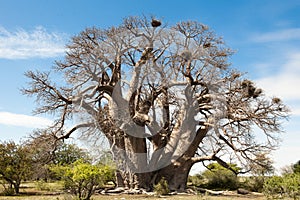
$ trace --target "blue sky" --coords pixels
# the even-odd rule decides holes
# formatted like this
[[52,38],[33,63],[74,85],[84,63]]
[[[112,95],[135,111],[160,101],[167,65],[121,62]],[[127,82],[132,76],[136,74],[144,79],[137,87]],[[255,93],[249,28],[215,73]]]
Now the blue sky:
[[187,0],[183,1],[169,0],[162,1],[156,0],[122,0],[118,1],[84,0],[28,0],[24,1],[10,0],[0,0],[0,90],[1,94],[0,103],[0,140],[13,140],[18,141],[29,133],[35,128],[49,124],[52,116],[33,116],[32,111],[35,106],[33,100],[21,94],[19,89],[27,85],[24,73],[28,70],[47,70],[53,65],[54,61],[63,58],[64,47],[70,37],[75,35],[87,27],[95,26],[103,28],[120,24],[124,17],[132,15],[154,15],[162,19],[164,23],[173,24],[179,21],[190,20],[196,20],[205,24],[215,31],[217,35],[223,37],[227,45],[237,52],[231,59],[232,66],[246,73],[247,77],[256,81],[258,85],[264,89],[267,94],[281,97],[292,110],[292,114],[290,120],[284,124],[285,131],[282,135],[283,141],[279,150],[273,153],[276,169],[289,164],[294,163],[300,159],[300,88],[300,38],[300,0],[212,0],[208,1],[200,0]]

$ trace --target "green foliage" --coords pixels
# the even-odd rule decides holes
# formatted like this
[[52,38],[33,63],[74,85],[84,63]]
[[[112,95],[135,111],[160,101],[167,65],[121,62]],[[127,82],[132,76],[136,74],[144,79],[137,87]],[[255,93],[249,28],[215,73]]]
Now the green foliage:
[[282,176],[274,176],[267,180],[264,185],[263,190],[264,194],[269,198],[288,198],[299,199],[300,197],[300,174],[298,173],[293,173],[291,174],[287,174],[281,177]]
[[[235,173],[234,173],[230,170],[223,167],[217,163],[212,163],[207,166],[208,170],[204,171],[202,175],[207,180],[207,184],[206,182],[205,187],[212,189],[228,189],[232,190],[237,189],[238,185],[238,179]],[[236,171],[240,170],[239,169],[236,165],[230,165],[230,167]]]
[[1,194],[1,195],[6,196],[13,196],[15,193],[15,189],[10,187],[9,188],[5,188]]
[[188,178],[188,182],[192,184],[192,186],[199,186],[203,184],[204,182],[204,177],[200,174],[196,174],[192,176],[189,176]]
[[40,181],[35,182],[35,187],[39,190],[46,191],[50,191],[51,189],[45,181],[42,180]]
[[300,199],[300,174],[298,173],[288,174],[284,179],[284,190],[286,194],[288,194],[289,197],[296,199]]
[[59,176],[63,177],[64,183],[64,188],[69,191],[73,194],[77,196],[78,199],[82,199],[87,200],[93,195],[96,189],[103,186],[104,184],[112,179],[114,173],[114,169],[109,166],[103,165],[93,165],[89,163],[82,160],[78,160],[70,165],[57,165],[52,167],[51,170]]
[[[22,180],[30,178],[32,171],[32,167],[33,161],[30,153],[30,149],[28,148],[24,145],[19,145],[11,141],[10,142],[6,142],[0,143],[0,178],[10,184],[10,188],[14,188],[16,194],[20,193],[19,192],[19,187],[21,183]],[[11,193],[11,191],[8,192]]]
[[[83,149],[74,144],[70,144],[62,143],[55,152],[55,156],[53,160],[52,159],[52,164],[48,164],[43,166],[45,172],[44,175],[47,178],[54,180],[61,180],[64,175],[64,168],[68,168],[67,166],[79,160],[86,162],[90,162],[92,160],[91,159],[88,153]],[[60,166],[59,168],[55,167],[53,166]]]
[[282,196],[284,191],[283,190],[282,185],[283,181],[283,177],[278,176],[274,176],[270,178],[264,183],[263,193],[268,197],[266,198],[278,198]]
[[296,173],[300,173],[300,159],[298,162],[294,164],[292,168],[293,168],[293,172]]
[[265,180],[266,180],[266,177],[264,176],[258,175],[256,176],[244,177],[245,181],[243,181],[240,183],[240,187],[241,187],[253,192],[262,192]]
[[163,176],[160,181],[155,185],[154,186],[154,192],[155,192],[159,195],[166,195],[170,193],[169,186],[167,181]]
[[59,146],[55,153],[55,157],[54,162],[55,164],[66,165],[71,164],[80,159],[81,159],[88,162],[89,161],[91,160],[88,153],[83,149],[74,144],[68,144],[64,143],[60,146]]

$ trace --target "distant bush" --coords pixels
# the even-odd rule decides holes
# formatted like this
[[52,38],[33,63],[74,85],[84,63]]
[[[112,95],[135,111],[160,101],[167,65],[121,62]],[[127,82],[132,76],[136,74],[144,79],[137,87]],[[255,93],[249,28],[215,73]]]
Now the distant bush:
[[194,175],[190,175],[188,178],[188,182],[190,185],[198,187],[204,184],[205,182],[205,181],[204,177],[200,174],[196,174]]
[[292,166],[293,172],[296,173],[300,173],[300,160]]
[[282,176],[274,176],[268,179],[265,183],[263,189],[263,191],[267,198],[287,198],[300,199],[300,174],[298,173],[294,173],[290,174],[287,174],[281,177]]
[[51,189],[48,184],[44,181],[42,180],[37,181],[35,182],[35,186],[38,190],[47,191],[51,191]]
[[283,177],[279,176],[274,176],[270,178],[264,183],[263,190],[263,192],[268,199],[273,198],[278,198],[282,197],[283,193],[284,193],[282,185],[283,181]]
[[15,191],[14,188],[12,188],[8,187],[10,188],[5,188],[1,193],[1,195],[6,196],[11,196],[15,195]]
[[204,171],[202,175],[207,181],[207,182],[204,186],[211,189],[227,189],[234,190],[238,188],[239,184],[238,178],[235,173],[234,174],[231,170],[227,169],[216,163],[211,163],[213,164],[208,165],[209,170]]
[[240,183],[240,187],[241,187],[253,192],[262,192],[263,190],[264,183],[266,179],[266,177],[264,176],[249,176],[251,177],[247,177],[243,178],[245,179],[244,181]]
[[166,195],[170,193],[168,182],[166,181],[164,177],[157,183],[159,184],[154,185],[154,192],[155,192],[159,195]]
[[300,174],[298,173],[293,173],[295,174],[290,174],[285,177],[284,180],[284,190],[286,194],[288,194],[289,197],[296,199],[300,199]]

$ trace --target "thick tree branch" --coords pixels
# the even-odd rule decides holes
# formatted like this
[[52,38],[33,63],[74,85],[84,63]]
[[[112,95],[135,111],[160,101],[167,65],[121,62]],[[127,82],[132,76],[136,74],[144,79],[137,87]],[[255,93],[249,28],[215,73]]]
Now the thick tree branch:
[[72,133],[81,128],[87,128],[95,125],[93,124],[95,123],[82,123],[84,124],[80,124],[76,125],[73,127],[63,135],[58,137],[57,136],[57,140],[68,139]]

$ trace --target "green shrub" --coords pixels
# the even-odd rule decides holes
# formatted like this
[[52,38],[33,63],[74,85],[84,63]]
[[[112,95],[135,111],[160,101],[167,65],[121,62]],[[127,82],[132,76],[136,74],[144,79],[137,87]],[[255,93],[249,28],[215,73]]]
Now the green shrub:
[[196,187],[200,186],[204,183],[204,179],[202,175],[200,174],[195,174],[197,175],[190,176],[188,177],[188,181],[192,186],[196,186]]
[[57,166],[52,167],[52,171],[63,177],[64,184],[64,188],[68,191],[75,195],[79,199],[89,200],[97,188],[102,187],[106,182],[110,180],[114,171],[111,167],[103,165],[93,165],[89,163],[84,162],[81,160],[76,160],[73,164],[65,166],[55,165]]
[[40,180],[42,181],[39,181],[35,182],[35,187],[39,190],[46,191],[50,191],[51,189],[48,184],[44,181]]
[[239,187],[241,187],[253,192],[262,192],[265,180],[266,180],[266,177],[264,176],[253,176],[249,177],[244,177],[245,181],[241,182]]
[[203,176],[207,181],[207,182],[204,186],[211,189],[227,189],[234,190],[238,188],[239,187],[239,183],[238,178],[233,172],[228,169],[227,169],[216,163],[211,163],[213,164],[208,165],[209,170],[207,170],[202,174]]
[[166,181],[164,177],[154,186],[154,192],[155,192],[159,195],[166,195],[170,193],[168,182]]
[[292,173],[294,174],[289,174],[285,175],[282,177],[278,176],[274,176],[268,179],[265,183],[263,189],[264,194],[269,198],[288,198],[299,199],[300,197],[300,174],[296,173]]
[[284,179],[283,186],[285,194],[289,197],[295,199],[300,199],[300,174],[298,173],[292,173],[294,174],[289,174],[284,177]]
[[10,187],[9,188],[5,188],[1,193],[1,195],[6,196],[11,196],[15,195],[15,192],[14,188]]
[[293,164],[292,168],[294,173],[300,173],[300,159],[297,163]]
[[284,192],[282,186],[283,181],[283,177],[278,176],[274,176],[266,180],[263,187],[263,192],[268,199],[272,198],[274,199],[281,198]]

